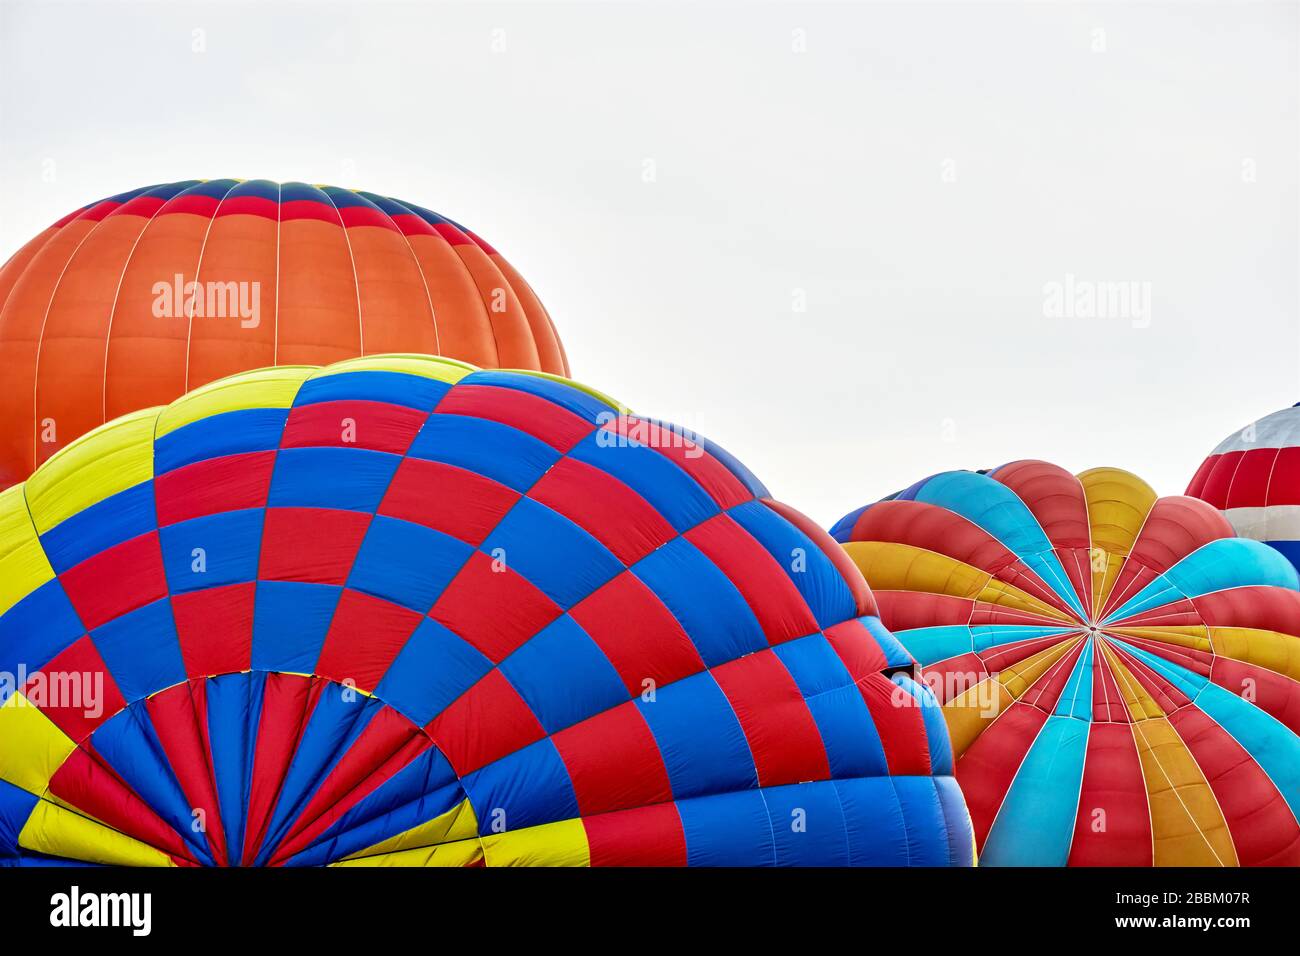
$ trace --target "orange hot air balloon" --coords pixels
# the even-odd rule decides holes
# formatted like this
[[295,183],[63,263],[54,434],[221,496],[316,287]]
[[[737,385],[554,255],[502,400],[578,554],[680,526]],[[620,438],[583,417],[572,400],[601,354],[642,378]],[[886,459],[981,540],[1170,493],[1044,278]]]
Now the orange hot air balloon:
[[474,233],[428,209],[362,191],[295,183],[225,179],[147,186],[92,204],[61,219],[22,247],[0,270],[0,489],[21,481],[52,454],[96,426],[131,411],[164,404],[209,381],[270,365],[320,365],[367,354],[409,352],[443,355],[485,367],[519,368],[568,375],[568,362],[549,315],[528,285],[509,263]]

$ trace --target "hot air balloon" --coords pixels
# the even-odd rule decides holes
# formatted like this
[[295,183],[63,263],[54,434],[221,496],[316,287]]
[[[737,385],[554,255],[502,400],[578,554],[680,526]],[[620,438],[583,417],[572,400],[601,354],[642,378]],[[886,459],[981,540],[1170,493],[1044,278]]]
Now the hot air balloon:
[[429,356],[387,356],[243,373],[92,430],[0,496],[0,669],[21,675],[0,708],[0,860],[21,864],[60,860],[139,865],[971,865],[974,845],[937,702],[912,677],[914,663],[880,622],[870,590],[839,547],[802,515],[775,501],[748,471],[718,446],[632,413],[592,389],[543,373],[492,371]]
[[1279,551],[1300,570],[1300,404],[1269,415],[1225,439],[1203,463],[1189,485],[1186,494],[1206,501],[1224,513],[1239,535],[1264,542]]
[[1275,550],[1235,536],[1224,517],[1204,503],[1187,497],[1158,497],[1141,478],[1114,468],[1097,468],[1075,476],[1048,462],[1022,460],[985,473],[947,471],[846,516],[831,531],[865,575],[879,603],[882,621],[923,666],[923,678],[941,702],[957,759],[956,773],[972,815],[982,865],[1230,866],[1300,864],[1300,599],[1296,571]]
[[0,270],[0,469],[0,489],[25,478],[35,466],[88,430],[121,415],[168,402],[210,381],[262,366],[329,363],[356,356],[389,352],[438,353],[486,367],[510,367],[568,374],[564,352],[547,313],[527,284],[500,254],[467,229],[425,208],[370,193],[327,186],[226,179],[180,182],[140,188],[91,204],[63,218],[27,243]]

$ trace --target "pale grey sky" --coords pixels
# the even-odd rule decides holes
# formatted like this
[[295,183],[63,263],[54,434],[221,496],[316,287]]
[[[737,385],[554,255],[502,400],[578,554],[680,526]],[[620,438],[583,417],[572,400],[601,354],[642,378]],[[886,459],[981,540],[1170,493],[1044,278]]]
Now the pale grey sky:
[[[1165,494],[1180,493],[1201,459],[1233,428],[1300,398],[1300,6],[1296,3],[601,3],[40,3],[0,0],[0,260],[54,219],[87,202],[146,183],[226,176],[324,182],[376,191],[429,206],[475,229],[518,265],[554,315],[577,377],[646,413],[694,427],[738,455],[782,498],[824,523],[936,471],[1041,456],[1076,471],[1103,463],[1135,470]],[[1137,315],[1051,317],[1045,286],[1076,282],[1138,282]]]

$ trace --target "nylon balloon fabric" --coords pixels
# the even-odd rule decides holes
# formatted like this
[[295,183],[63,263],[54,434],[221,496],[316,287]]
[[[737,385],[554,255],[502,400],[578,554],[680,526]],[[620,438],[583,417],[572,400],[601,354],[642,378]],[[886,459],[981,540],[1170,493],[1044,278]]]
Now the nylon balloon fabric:
[[209,381],[271,365],[323,365],[357,356],[405,351],[443,355],[487,367],[509,367],[569,374],[563,348],[544,307],[511,264],[471,230],[423,207],[364,191],[261,180],[218,179],[147,186],[96,202],[66,216],[28,242],[0,269],[0,466],[0,489],[23,479],[39,464],[89,430],[126,413],[167,403]]
[[884,623],[923,667],[923,679],[940,700],[956,758],[955,772],[972,815],[982,865],[1234,866],[1300,864],[1300,593],[1296,570],[1274,549],[1236,536],[1225,518],[1206,503],[1187,497],[1159,497],[1143,480],[1120,469],[1098,468],[1075,475],[1044,461],[1019,461],[985,473],[961,471],[942,473],[844,517],[832,530],[873,588]]
[[1223,512],[1241,536],[1264,542],[1279,551],[1300,570],[1300,404],[1268,415],[1225,439],[1203,463],[1190,483],[1186,493],[1206,501]]
[[359,358],[324,368],[274,368],[222,379],[165,406],[119,418],[56,455],[26,482],[0,494],[0,668],[26,674],[0,707],[0,860],[21,865],[55,861],[147,865],[971,865],[974,843],[937,702],[910,677],[914,662],[880,622],[870,589],[830,536],[778,501],[723,449],[633,414],[595,391],[545,373],[493,371],[428,356]]

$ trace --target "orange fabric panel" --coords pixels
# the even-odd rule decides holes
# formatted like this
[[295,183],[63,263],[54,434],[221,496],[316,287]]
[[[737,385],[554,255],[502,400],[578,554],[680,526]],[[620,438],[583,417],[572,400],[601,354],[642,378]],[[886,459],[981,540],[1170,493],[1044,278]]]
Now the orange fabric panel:
[[257,284],[257,324],[246,327],[240,315],[195,318],[189,330],[187,390],[230,375],[275,364],[278,222],[262,216],[235,214],[215,218],[208,233],[197,278],[200,283],[243,283],[245,300],[251,303],[253,283]]
[[504,368],[532,369],[540,366],[540,357],[522,306],[506,278],[482,249],[473,244],[462,244],[454,247],[476,285],[490,324],[497,351],[497,364]]
[[567,358],[557,332],[546,310],[529,285],[507,260],[499,254],[492,254],[491,258],[516,293],[527,318],[540,363],[543,368],[560,368],[567,377],[569,370]]
[[437,354],[437,346],[429,295],[423,275],[407,241],[399,231],[375,226],[355,226],[347,229],[358,285],[365,353],[412,352]]
[[441,236],[416,234],[407,237],[424,274],[433,304],[439,354],[486,367],[497,366],[497,350],[487,312],[474,282],[454,248]]
[[210,220],[206,217],[188,213],[167,213],[165,205],[148,223],[121,274],[121,284],[109,334],[102,422],[139,409],[167,404],[184,392],[186,343],[189,324],[184,301],[172,301],[168,316],[158,317],[154,313],[158,282],[174,286],[176,274],[181,274],[184,282],[193,280]]
[[313,219],[293,219],[280,222],[280,274],[277,320],[276,364],[329,364],[362,354],[361,328],[358,316],[357,288],[349,246],[342,225]]

